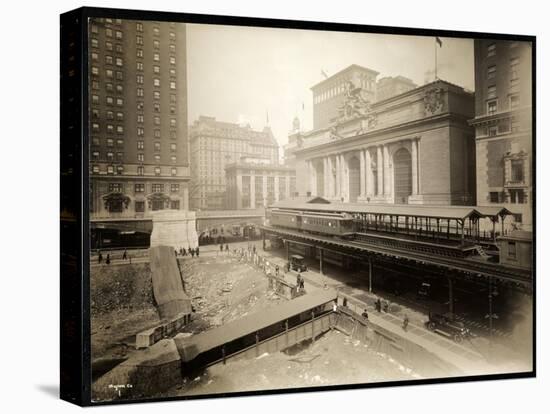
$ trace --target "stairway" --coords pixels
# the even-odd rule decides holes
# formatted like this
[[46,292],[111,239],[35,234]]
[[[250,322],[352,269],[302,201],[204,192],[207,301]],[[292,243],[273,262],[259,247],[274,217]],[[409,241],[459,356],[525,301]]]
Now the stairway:
[[481,257],[486,259],[490,257],[489,256],[482,247],[482,246],[477,245],[476,247],[475,245],[475,250],[477,251],[480,256]]

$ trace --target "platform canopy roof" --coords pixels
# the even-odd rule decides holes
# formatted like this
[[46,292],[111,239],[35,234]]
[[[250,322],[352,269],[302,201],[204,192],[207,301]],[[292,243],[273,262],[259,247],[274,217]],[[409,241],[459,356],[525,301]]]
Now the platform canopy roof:
[[422,205],[400,204],[377,204],[355,203],[338,203],[320,204],[313,202],[304,202],[300,200],[292,199],[288,199],[271,204],[270,208],[290,209],[312,211],[339,212],[353,214],[373,214],[391,216],[416,217],[423,217],[439,219],[462,220],[487,217],[493,211],[488,211],[484,214],[479,211],[476,206],[454,206]]
[[176,343],[185,360],[189,361],[199,354],[245,336],[252,334],[269,326],[279,323],[284,323],[285,320],[321,305],[328,303],[336,299],[337,295],[336,291],[332,289],[326,290],[315,290],[292,300],[283,302],[282,304],[274,305],[225,324],[219,327],[198,334],[189,338],[181,338],[175,337]]
[[500,206],[475,206],[476,210],[481,213],[484,217],[502,217],[513,214],[512,212],[505,208]]

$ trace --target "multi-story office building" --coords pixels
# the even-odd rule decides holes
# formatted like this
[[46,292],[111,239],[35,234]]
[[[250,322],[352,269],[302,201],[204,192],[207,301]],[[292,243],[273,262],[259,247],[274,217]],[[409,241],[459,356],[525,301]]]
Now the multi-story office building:
[[241,209],[266,207],[277,201],[283,200],[294,195],[296,191],[296,179],[295,170],[290,167],[277,164],[273,164],[269,158],[243,157],[236,163],[228,164],[225,169],[226,173],[227,191],[227,208],[232,209]]
[[381,101],[411,90],[416,88],[417,86],[411,79],[401,76],[397,76],[393,77],[385,77],[378,80],[376,86],[376,97],[377,101]]
[[474,44],[475,62],[475,118],[469,122],[475,127],[476,139],[476,155],[477,201],[478,205],[503,205],[514,214],[514,226],[527,230],[532,230],[532,116],[532,48],[529,42],[505,41],[486,39],[477,39]]
[[226,197],[226,180],[225,169],[228,164],[237,162],[244,156],[267,158],[271,164],[277,165],[279,161],[279,146],[272,133],[271,129],[267,126],[261,131],[255,131],[249,125],[243,126],[233,123],[218,121],[213,117],[201,116],[190,127],[191,174],[192,180],[190,195],[192,208],[199,209],[223,209]]
[[341,116],[341,111],[347,96],[352,89],[360,90],[362,99],[371,103],[375,101],[376,87],[376,78],[379,72],[354,64],[333,75],[311,87],[313,94],[313,129],[315,130],[328,127]]
[[91,198],[91,221],[121,221],[147,219],[150,211],[168,209],[188,209],[188,184],[190,176],[188,162],[186,60],[186,29],[184,24],[146,21],[94,18],[89,22],[89,115]]

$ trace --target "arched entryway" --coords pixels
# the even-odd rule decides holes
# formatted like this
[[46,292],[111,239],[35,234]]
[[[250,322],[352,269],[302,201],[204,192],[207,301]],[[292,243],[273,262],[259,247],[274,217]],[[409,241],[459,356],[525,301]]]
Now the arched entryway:
[[327,196],[324,192],[324,168],[323,163],[318,163],[313,167],[315,168],[316,178],[316,182],[317,196]]
[[404,204],[408,203],[408,198],[412,193],[412,161],[410,152],[406,148],[401,148],[395,152],[393,156],[394,178],[394,199],[396,204]]
[[353,156],[353,157],[349,159],[348,163],[349,179],[349,202],[356,202],[361,190],[360,185],[360,162],[357,157]]

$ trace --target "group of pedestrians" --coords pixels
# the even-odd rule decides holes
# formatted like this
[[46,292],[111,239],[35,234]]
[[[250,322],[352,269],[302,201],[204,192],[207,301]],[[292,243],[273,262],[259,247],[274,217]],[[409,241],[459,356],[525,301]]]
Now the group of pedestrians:
[[177,257],[178,255],[183,257],[184,256],[188,256],[195,257],[195,254],[198,258],[200,253],[199,246],[195,247],[197,248],[193,248],[189,247],[187,250],[183,247],[180,247],[180,249],[175,250],[175,256]]
[[[111,255],[112,254],[108,253],[107,254],[104,261],[102,251],[98,251],[98,264],[103,264],[101,263],[105,262],[106,266],[111,264]],[[130,265],[131,263],[131,257],[128,253],[126,249],[124,249],[121,259],[124,261],[129,261]]]
[[[382,312],[389,313],[390,309],[389,308],[389,301],[385,300],[382,304],[381,298],[377,298],[375,302],[375,308],[378,313]],[[409,322],[408,314],[404,314],[402,325],[403,331],[407,331],[408,326]]]
[[225,248],[223,243],[220,243],[219,246],[219,254],[223,254],[225,249],[225,253],[225,254],[229,254],[229,245],[227,244],[225,244]]
[[389,301],[385,300],[384,300],[383,304],[380,298],[376,298],[378,299],[375,302],[375,308],[378,313],[382,312],[382,311],[388,314],[390,305]]

